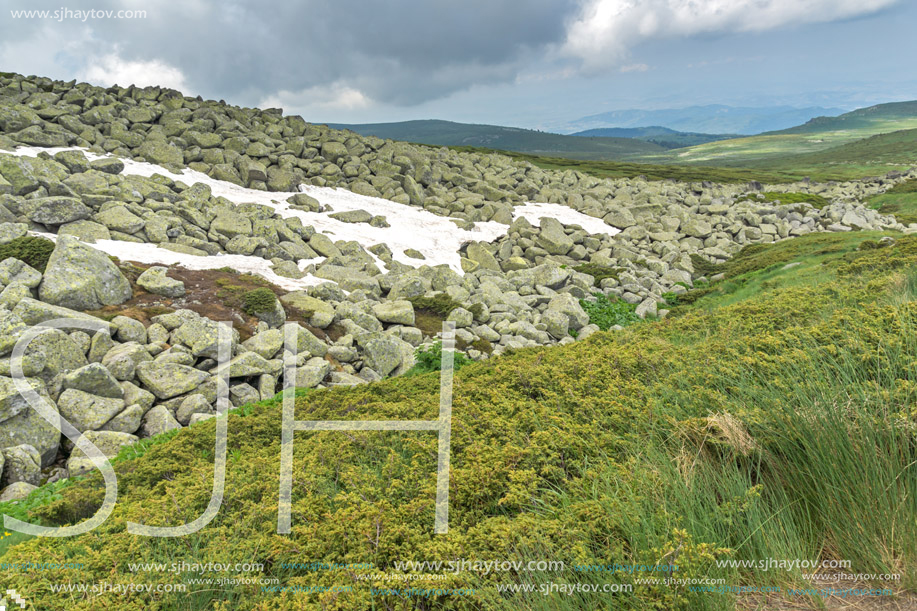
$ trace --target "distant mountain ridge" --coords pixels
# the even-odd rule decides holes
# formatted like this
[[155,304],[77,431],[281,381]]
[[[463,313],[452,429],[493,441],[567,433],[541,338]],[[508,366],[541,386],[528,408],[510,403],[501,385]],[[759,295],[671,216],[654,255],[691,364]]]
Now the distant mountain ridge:
[[799,108],[788,106],[762,107],[736,107],[724,105],[705,105],[673,109],[647,110],[629,109],[612,111],[583,117],[570,122],[560,131],[572,133],[601,128],[630,128],[648,126],[659,126],[682,132],[716,134],[734,134],[749,135],[784,129],[800,125],[818,116],[834,116],[843,113],[845,109],[835,108],[813,107]]
[[492,125],[470,124],[439,120],[414,120],[401,122],[368,124],[328,124],[333,129],[347,129],[364,136],[374,136],[382,138],[438,146],[465,146],[495,149],[550,156],[561,156],[576,159],[622,159],[633,155],[663,152],[665,147],[640,139],[616,137],[584,138],[527,129]]

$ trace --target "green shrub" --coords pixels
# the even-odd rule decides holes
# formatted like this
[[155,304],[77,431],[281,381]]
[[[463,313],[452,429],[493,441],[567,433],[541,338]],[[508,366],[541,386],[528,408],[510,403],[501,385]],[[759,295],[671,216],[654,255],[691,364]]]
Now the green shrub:
[[[437,371],[440,371],[442,366],[442,342],[438,341],[429,346],[418,348],[415,354],[416,363],[405,375],[415,375]],[[467,356],[460,352],[454,350],[453,361],[453,369],[457,371],[466,365],[472,362]]]
[[580,304],[589,316],[590,324],[596,324],[601,330],[606,331],[614,325],[626,326],[641,319],[635,314],[636,306],[620,300],[611,300],[602,293],[592,293],[596,298],[595,302],[580,299]]
[[24,236],[12,240],[6,244],[0,245],[0,261],[10,257],[18,259],[26,263],[40,272],[44,272],[51,254],[55,247],[54,242],[44,238],[32,236]]
[[251,315],[273,311],[276,306],[277,299],[274,293],[270,289],[264,288],[258,288],[245,293],[242,298],[243,303],[242,307],[243,311]]

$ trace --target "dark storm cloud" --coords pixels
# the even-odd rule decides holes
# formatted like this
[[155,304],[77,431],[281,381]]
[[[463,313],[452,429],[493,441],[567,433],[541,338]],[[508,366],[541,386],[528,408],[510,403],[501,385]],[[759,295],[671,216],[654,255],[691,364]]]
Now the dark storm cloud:
[[157,60],[180,70],[191,88],[206,95],[249,98],[250,102],[279,90],[297,91],[339,82],[355,88],[380,103],[413,104],[439,97],[470,86],[512,80],[520,67],[540,56],[547,45],[563,42],[567,21],[576,11],[576,0],[468,0],[461,2],[402,0],[310,0],[303,2],[260,2],[256,0],[206,1],[163,1],[59,0],[57,4],[25,0],[4,3],[11,9],[59,9],[63,3],[69,10],[145,10],[148,16],[142,20],[92,19],[85,22],[0,19],[0,42],[24,41],[49,31],[60,34],[57,63],[72,63],[114,52],[128,62]]

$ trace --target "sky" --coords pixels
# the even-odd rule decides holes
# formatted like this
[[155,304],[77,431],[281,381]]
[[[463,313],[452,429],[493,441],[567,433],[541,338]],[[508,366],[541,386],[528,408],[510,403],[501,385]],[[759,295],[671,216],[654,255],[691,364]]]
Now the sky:
[[[59,0],[4,0],[0,14],[0,70],[108,85],[160,85],[242,106],[278,107],[312,122],[360,123],[432,118],[553,130],[580,117],[618,109],[658,109],[710,104],[741,106],[817,106],[849,109],[885,102],[917,99],[917,35],[917,3],[913,0],[463,0],[287,0]],[[18,11],[50,11],[45,17],[25,16]]]

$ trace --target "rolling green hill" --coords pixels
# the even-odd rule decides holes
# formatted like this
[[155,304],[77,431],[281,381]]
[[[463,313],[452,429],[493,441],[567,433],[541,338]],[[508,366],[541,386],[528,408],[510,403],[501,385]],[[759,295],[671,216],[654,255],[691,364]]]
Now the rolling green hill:
[[570,135],[585,137],[601,137],[632,138],[653,143],[668,149],[680,148],[722,140],[743,137],[737,134],[711,134],[688,132],[683,132],[659,126],[650,126],[648,127],[624,128],[600,128],[587,130],[575,133]]
[[332,128],[350,130],[362,135],[439,146],[469,146],[577,159],[620,159],[639,154],[649,154],[665,151],[665,147],[646,141],[630,138],[582,138],[519,128],[488,125],[467,124],[436,120],[419,120],[404,122],[354,125],[342,124],[328,124]]
[[917,117],[917,101],[900,102],[881,104],[859,109],[833,117],[816,117],[801,125],[783,130],[768,132],[770,134],[791,134],[814,133],[850,129],[867,129],[877,123],[906,119]]
[[917,129],[917,102],[903,102],[876,106],[856,110],[837,117],[822,117],[795,128],[748,137],[718,141],[662,153],[652,153],[633,158],[634,161],[665,164],[694,164],[730,167],[749,167],[776,171],[805,168],[812,172],[833,171],[852,177],[884,172],[917,163],[917,141],[912,130]]

